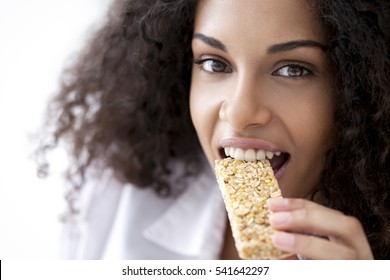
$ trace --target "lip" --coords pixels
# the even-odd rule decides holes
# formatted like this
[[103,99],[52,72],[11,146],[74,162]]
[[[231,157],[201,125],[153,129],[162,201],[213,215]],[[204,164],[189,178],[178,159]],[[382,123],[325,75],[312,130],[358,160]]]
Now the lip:
[[284,152],[281,150],[275,145],[269,142],[263,140],[252,138],[230,137],[232,138],[224,138],[219,141],[219,147],[225,148],[226,147],[232,147],[244,149],[248,149],[263,150],[273,152],[279,152],[277,151]]

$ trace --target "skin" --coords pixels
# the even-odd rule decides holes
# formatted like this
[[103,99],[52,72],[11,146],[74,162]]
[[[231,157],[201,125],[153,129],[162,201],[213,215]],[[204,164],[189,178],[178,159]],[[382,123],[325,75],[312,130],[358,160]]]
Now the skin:
[[[221,146],[227,145],[247,149],[253,147],[288,153],[290,158],[277,176],[284,197],[289,198],[269,201],[270,208],[275,212],[271,219],[271,225],[278,230],[273,239],[274,245],[286,251],[314,259],[341,259],[372,258],[372,254],[360,223],[354,218],[300,198],[307,198],[319,179],[322,168],[322,157],[331,144],[334,133],[334,122],[335,94],[332,89],[332,74],[327,65],[325,31],[318,21],[305,0],[247,0],[243,1],[225,0],[201,1],[197,8],[192,46],[194,58],[190,97],[191,116],[203,149],[211,165],[221,157]],[[303,232],[308,234],[294,234],[289,232]],[[226,244],[232,246],[227,235]]]

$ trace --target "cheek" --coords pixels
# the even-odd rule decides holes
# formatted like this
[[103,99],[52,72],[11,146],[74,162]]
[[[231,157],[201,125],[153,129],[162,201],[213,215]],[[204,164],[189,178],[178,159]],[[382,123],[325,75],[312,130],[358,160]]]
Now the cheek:
[[286,98],[283,104],[284,108],[279,108],[282,112],[284,119],[284,123],[286,123],[293,141],[304,157],[310,159],[311,157],[318,158],[329,145],[329,140],[333,139],[334,125],[334,94],[329,86],[329,82],[317,83],[310,87],[303,90],[299,93],[294,95],[291,99]]
[[332,144],[335,130],[334,121],[334,107],[332,98],[328,94],[324,93],[317,96],[326,96],[326,98],[320,98],[313,100],[308,99],[307,103],[302,105],[300,110],[296,111],[296,122],[290,124],[294,135],[294,140],[296,147],[296,156],[294,162],[295,176],[295,186],[301,186],[294,190],[294,196],[298,196],[303,197],[308,195],[318,183],[323,167],[323,158],[326,151]]
[[193,78],[191,83],[190,96],[190,110],[191,118],[197,133],[198,138],[205,153],[207,157],[211,160],[212,152],[212,141],[214,130],[218,120],[218,116],[219,112],[218,107],[210,98],[209,90],[203,88],[201,83],[199,83],[197,79]]
[[332,138],[334,126],[333,115],[331,110],[324,110],[324,108],[317,108],[313,106],[309,113],[302,116],[301,120],[295,128],[297,140],[297,143],[304,152],[304,155],[308,157],[318,157],[318,154],[322,154],[322,151],[326,149],[330,140]]
[[334,108],[332,95],[326,92],[321,95],[325,98],[320,98],[316,100],[307,106],[308,110],[306,114],[306,120],[306,124],[303,128],[304,133],[306,136],[306,140],[311,151],[310,152],[318,157],[322,157],[326,149],[328,149],[331,141],[333,138],[335,126],[334,121]]
[[205,103],[204,98],[202,94],[202,89],[199,84],[196,81],[193,74],[190,91],[190,110],[191,118],[199,138],[203,134],[205,134],[205,129],[206,131],[204,124],[207,124],[205,115],[207,115],[207,108],[204,108],[208,105],[203,103]]

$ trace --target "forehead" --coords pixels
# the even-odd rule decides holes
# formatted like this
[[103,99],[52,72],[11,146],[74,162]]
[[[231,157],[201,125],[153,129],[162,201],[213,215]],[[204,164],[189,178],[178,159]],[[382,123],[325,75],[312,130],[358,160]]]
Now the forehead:
[[315,12],[310,0],[207,0],[200,0],[197,8],[195,20],[195,32],[199,32],[222,39],[229,44],[229,40],[240,41],[245,41],[246,44],[259,44],[259,39],[263,40],[271,41],[275,43],[291,40],[305,40],[310,39],[320,41],[324,41],[324,28],[320,25]]

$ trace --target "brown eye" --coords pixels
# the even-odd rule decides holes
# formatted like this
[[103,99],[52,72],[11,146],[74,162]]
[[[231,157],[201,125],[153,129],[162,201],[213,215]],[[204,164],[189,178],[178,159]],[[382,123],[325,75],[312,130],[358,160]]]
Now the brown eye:
[[199,65],[200,65],[201,69],[207,72],[212,73],[228,73],[232,72],[231,68],[221,61],[216,59],[204,59],[202,60],[198,60],[194,62]]
[[298,64],[290,64],[282,67],[273,72],[272,75],[277,76],[287,77],[292,78],[297,78],[310,75],[313,74],[312,71]]

